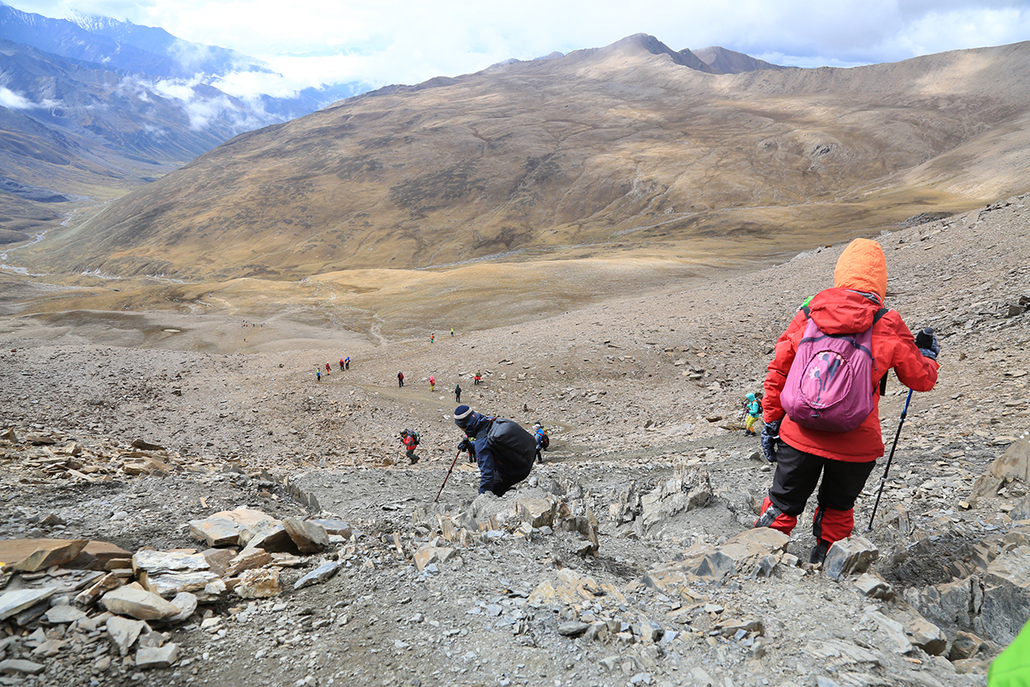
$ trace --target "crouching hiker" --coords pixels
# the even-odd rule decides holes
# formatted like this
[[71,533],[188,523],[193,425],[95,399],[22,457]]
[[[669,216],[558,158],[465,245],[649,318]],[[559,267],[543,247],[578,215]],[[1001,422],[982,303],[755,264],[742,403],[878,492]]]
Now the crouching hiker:
[[402,443],[406,450],[406,456],[412,465],[418,463],[419,457],[415,455],[415,450],[419,443],[419,437],[418,433],[408,429],[404,429],[400,433]]
[[854,526],[854,504],[884,447],[877,405],[888,370],[894,368],[900,381],[914,391],[931,391],[938,379],[937,339],[929,335],[918,344],[898,313],[883,307],[887,284],[886,260],[879,244],[869,239],[854,239],[835,264],[834,287],[820,292],[801,308],[775,346],[775,355],[765,380],[763,447],[769,460],[777,463],[773,482],[754,527],[770,527],[790,535],[822,475],[812,524],[816,541],[809,562],[821,565],[831,544],[851,536]]
[[485,416],[474,412],[468,405],[459,405],[454,412],[454,422],[467,436],[459,446],[459,451],[473,449],[480,472],[479,494],[490,492],[501,497],[517,483],[525,479],[530,473],[534,459],[535,443],[533,436],[514,421],[503,418]]

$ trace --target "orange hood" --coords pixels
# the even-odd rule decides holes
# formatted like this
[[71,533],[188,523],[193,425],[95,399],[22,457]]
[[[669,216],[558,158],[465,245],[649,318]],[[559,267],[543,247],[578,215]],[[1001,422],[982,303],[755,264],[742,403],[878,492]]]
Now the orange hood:
[[882,248],[877,242],[869,239],[858,238],[853,240],[846,248],[837,261],[834,274],[834,287],[876,294],[883,304],[886,294],[887,278],[886,261]]

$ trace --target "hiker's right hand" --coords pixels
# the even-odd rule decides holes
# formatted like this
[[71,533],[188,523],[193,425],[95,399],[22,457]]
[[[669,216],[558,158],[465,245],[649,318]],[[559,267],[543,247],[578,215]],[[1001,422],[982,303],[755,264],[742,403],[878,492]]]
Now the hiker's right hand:
[[915,338],[916,344],[923,356],[936,360],[939,350],[939,344],[936,336],[931,328],[923,328]]
[[466,438],[459,444],[458,449],[459,452],[463,451],[467,451],[471,449],[472,445],[470,441]]

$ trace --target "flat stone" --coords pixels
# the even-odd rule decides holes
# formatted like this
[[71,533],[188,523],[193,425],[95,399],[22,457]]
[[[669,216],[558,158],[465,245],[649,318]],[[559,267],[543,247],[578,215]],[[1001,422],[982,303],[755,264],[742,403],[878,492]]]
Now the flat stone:
[[85,539],[70,540],[64,539],[9,539],[0,541],[0,567],[9,570],[32,572],[43,570],[56,565],[63,565],[74,560],[86,546],[89,540]]
[[55,593],[56,589],[52,587],[34,589],[30,588],[3,593],[0,597],[0,621],[13,616],[49,598]]
[[60,605],[51,607],[45,614],[48,622],[52,624],[65,624],[75,622],[86,617],[86,613],[76,607],[68,605]]
[[140,634],[148,626],[143,620],[132,620],[118,616],[111,616],[106,623],[106,629],[111,640],[119,652],[121,656],[126,656],[132,646],[137,640]]
[[163,619],[176,615],[180,610],[171,603],[155,593],[131,585],[120,587],[108,592],[101,598],[101,603],[107,611],[120,615],[126,615],[141,620]]
[[269,598],[277,595],[282,591],[279,570],[271,567],[271,569],[254,569],[243,571],[239,581],[234,590],[236,594],[242,598],[252,599],[257,598]]
[[300,520],[294,517],[283,518],[282,525],[301,553],[307,554],[316,553],[325,549],[330,545],[327,531],[316,523]]
[[141,570],[151,575],[170,573],[209,570],[209,564],[205,556],[199,552],[193,554],[174,551],[164,551],[142,550],[135,553],[132,557],[133,572],[138,575]]
[[196,610],[198,606],[198,599],[196,595],[188,591],[184,591],[178,593],[170,602],[180,611],[173,616],[168,617],[166,621],[173,624],[183,622],[189,618]]
[[145,647],[138,649],[135,659],[136,668],[143,670],[157,668],[169,668],[176,662],[178,655],[178,646],[174,643],[169,643],[159,647]]
[[246,548],[228,562],[225,572],[225,577],[234,577],[247,570],[260,568],[272,562],[272,555],[263,549],[259,548]]
[[337,519],[311,518],[306,521],[320,526],[330,535],[337,535],[349,539],[352,533],[352,528],[347,522]]
[[948,644],[946,636],[940,628],[921,617],[915,617],[905,623],[905,632],[912,644],[930,655],[941,655],[946,649]]
[[298,548],[282,524],[278,521],[264,520],[241,530],[239,537],[240,543],[248,548],[260,548],[270,552],[276,552],[299,553]]
[[554,525],[557,506],[557,501],[550,497],[535,499],[520,499],[515,503],[519,519],[533,527],[539,528],[546,526],[550,527]]
[[208,600],[203,592],[209,583],[222,579],[209,569],[200,571],[150,575],[145,573],[139,575],[139,582],[143,588],[166,599],[170,599],[182,592],[194,592],[204,601]]
[[562,607],[587,601],[604,606],[618,607],[626,605],[626,599],[618,589],[610,584],[600,584],[591,577],[581,576],[569,568],[563,568],[553,573],[552,579],[543,580],[528,596],[528,605],[535,607]]
[[127,560],[132,558],[131,553],[114,544],[107,542],[90,540],[81,552],[91,555],[97,559],[97,569],[104,570],[109,570],[108,565],[114,560],[123,559]]
[[210,570],[223,577],[233,576],[227,573],[230,561],[235,557],[236,553],[235,549],[217,548],[210,548],[201,552],[208,564]]
[[336,574],[342,565],[339,561],[327,561],[314,570],[305,575],[295,582],[293,586],[294,590],[324,582]]
[[568,621],[560,624],[557,631],[560,635],[567,636],[577,636],[583,634],[590,628],[590,624],[577,621]]
[[199,540],[205,541],[210,547],[233,546],[239,544],[239,535],[244,528],[264,520],[276,521],[265,513],[251,509],[242,508],[231,511],[222,511],[202,520],[189,521],[190,535]]
[[857,588],[867,597],[881,599],[888,599],[894,596],[892,588],[881,578],[875,574],[863,573],[854,583]]
[[36,675],[40,673],[44,670],[45,666],[28,660],[20,659],[7,659],[0,662],[0,674],[9,675],[16,675],[21,674]]
[[852,537],[834,542],[827,553],[823,566],[824,574],[833,579],[838,579],[842,576],[853,573],[861,573],[866,571],[871,563],[878,558],[879,550],[870,540],[854,534]]

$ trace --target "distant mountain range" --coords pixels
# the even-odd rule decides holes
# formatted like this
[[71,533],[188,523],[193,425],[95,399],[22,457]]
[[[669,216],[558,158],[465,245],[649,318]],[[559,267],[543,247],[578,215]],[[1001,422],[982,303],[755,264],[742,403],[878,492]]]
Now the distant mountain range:
[[245,277],[288,279],[351,269],[438,267],[474,260],[613,255],[765,255],[876,233],[918,215],[955,212],[1027,191],[1030,184],[1030,43],[938,54],[893,63],[843,69],[777,68],[720,48],[677,52],[649,35],[634,35],[608,46],[530,61],[508,61],[477,73],[365,93],[289,122],[240,135],[170,174],[112,202],[88,221],[69,226],[18,254],[43,270],[215,280]]
[[58,214],[51,205],[85,196],[102,199],[117,196],[143,182],[167,173],[237,134],[304,115],[365,90],[359,83],[304,90],[287,99],[265,95],[246,100],[226,94],[211,84],[232,71],[272,73],[261,61],[228,49],[186,42],[162,30],[97,16],[81,16],[75,21],[49,18],[15,9],[0,2],[0,225],[0,242],[25,238],[19,234]]

